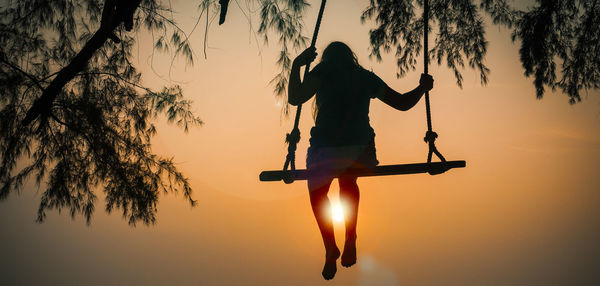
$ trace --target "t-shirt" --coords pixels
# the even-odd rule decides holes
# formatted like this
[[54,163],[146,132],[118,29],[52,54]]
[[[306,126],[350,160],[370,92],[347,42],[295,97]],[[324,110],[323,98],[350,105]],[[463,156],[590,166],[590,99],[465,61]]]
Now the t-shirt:
[[310,76],[318,77],[322,82],[316,94],[316,103],[318,111],[315,122],[315,126],[311,129],[310,145],[316,147],[329,146],[367,145],[371,143],[375,135],[374,131],[370,125],[368,116],[370,103],[370,99],[375,97],[377,91],[386,84],[375,74],[359,66],[340,68],[324,63],[320,63],[310,72]]

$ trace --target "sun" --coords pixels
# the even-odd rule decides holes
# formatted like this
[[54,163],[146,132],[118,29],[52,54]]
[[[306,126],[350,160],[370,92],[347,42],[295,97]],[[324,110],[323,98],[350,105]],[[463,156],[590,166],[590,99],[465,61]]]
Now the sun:
[[331,212],[332,218],[334,222],[339,223],[344,222],[344,208],[340,201],[333,201],[331,207]]

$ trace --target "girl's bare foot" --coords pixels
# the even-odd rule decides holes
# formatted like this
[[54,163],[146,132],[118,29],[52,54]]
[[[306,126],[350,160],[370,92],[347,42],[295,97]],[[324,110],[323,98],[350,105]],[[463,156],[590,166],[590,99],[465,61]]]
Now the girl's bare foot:
[[335,247],[331,249],[331,251],[328,250],[326,254],[326,258],[322,273],[323,278],[327,280],[328,280],[332,279],[335,275],[337,271],[336,262],[337,260],[340,256],[340,252],[336,245]]

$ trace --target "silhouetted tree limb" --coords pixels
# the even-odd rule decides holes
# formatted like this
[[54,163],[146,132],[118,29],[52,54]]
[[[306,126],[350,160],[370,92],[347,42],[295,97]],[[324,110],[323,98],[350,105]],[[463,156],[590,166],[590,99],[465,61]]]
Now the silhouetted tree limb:
[[226,18],[226,16],[228,8],[229,0],[219,0],[219,5],[220,3],[221,8],[220,12],[219,25],[223,24]]
[[73,58],[69,64],[60,71],[48,87],[45,88],[40,98],[34,101],[33,105],[27,113],[22,123],[25,127],[41,115],[40,126],[45,125],[52,103],[58,94],[67,83],[79,72],[84,68],[97,50],[102,47],[108,38],[114,35],[114,29],[122,23],[125,23],[126,30],[130,31],[133,27],[133,15],[142,0],[130,0],[126,1],[106,0],[104,6],[99,29],[94,34],[77,55]]
[[40,81],[36,79],[31,75],[21,69],[17,66],[11,63],[3,56],[1,58],[0,56],[0,61],[6,65],[19,72],[23,75],[31,80],[33,84],[37,86],[40,90],[44,90],[44,88],[40,83]]

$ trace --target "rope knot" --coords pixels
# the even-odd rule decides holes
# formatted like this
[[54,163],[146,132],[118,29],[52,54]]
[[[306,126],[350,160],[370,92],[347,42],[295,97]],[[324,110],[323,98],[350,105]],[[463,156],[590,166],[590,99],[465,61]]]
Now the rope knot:
[[424,136],[424,141],[428,143],[434,143],[438,135],[436,132],[431,131],[427,131],[425,137]]
[[285,138],[286,143],[290,144],[291,145],[296,145],[300,140],[300,132],[298,128],[294,128],[291,132],[286,135],[286,140]]

